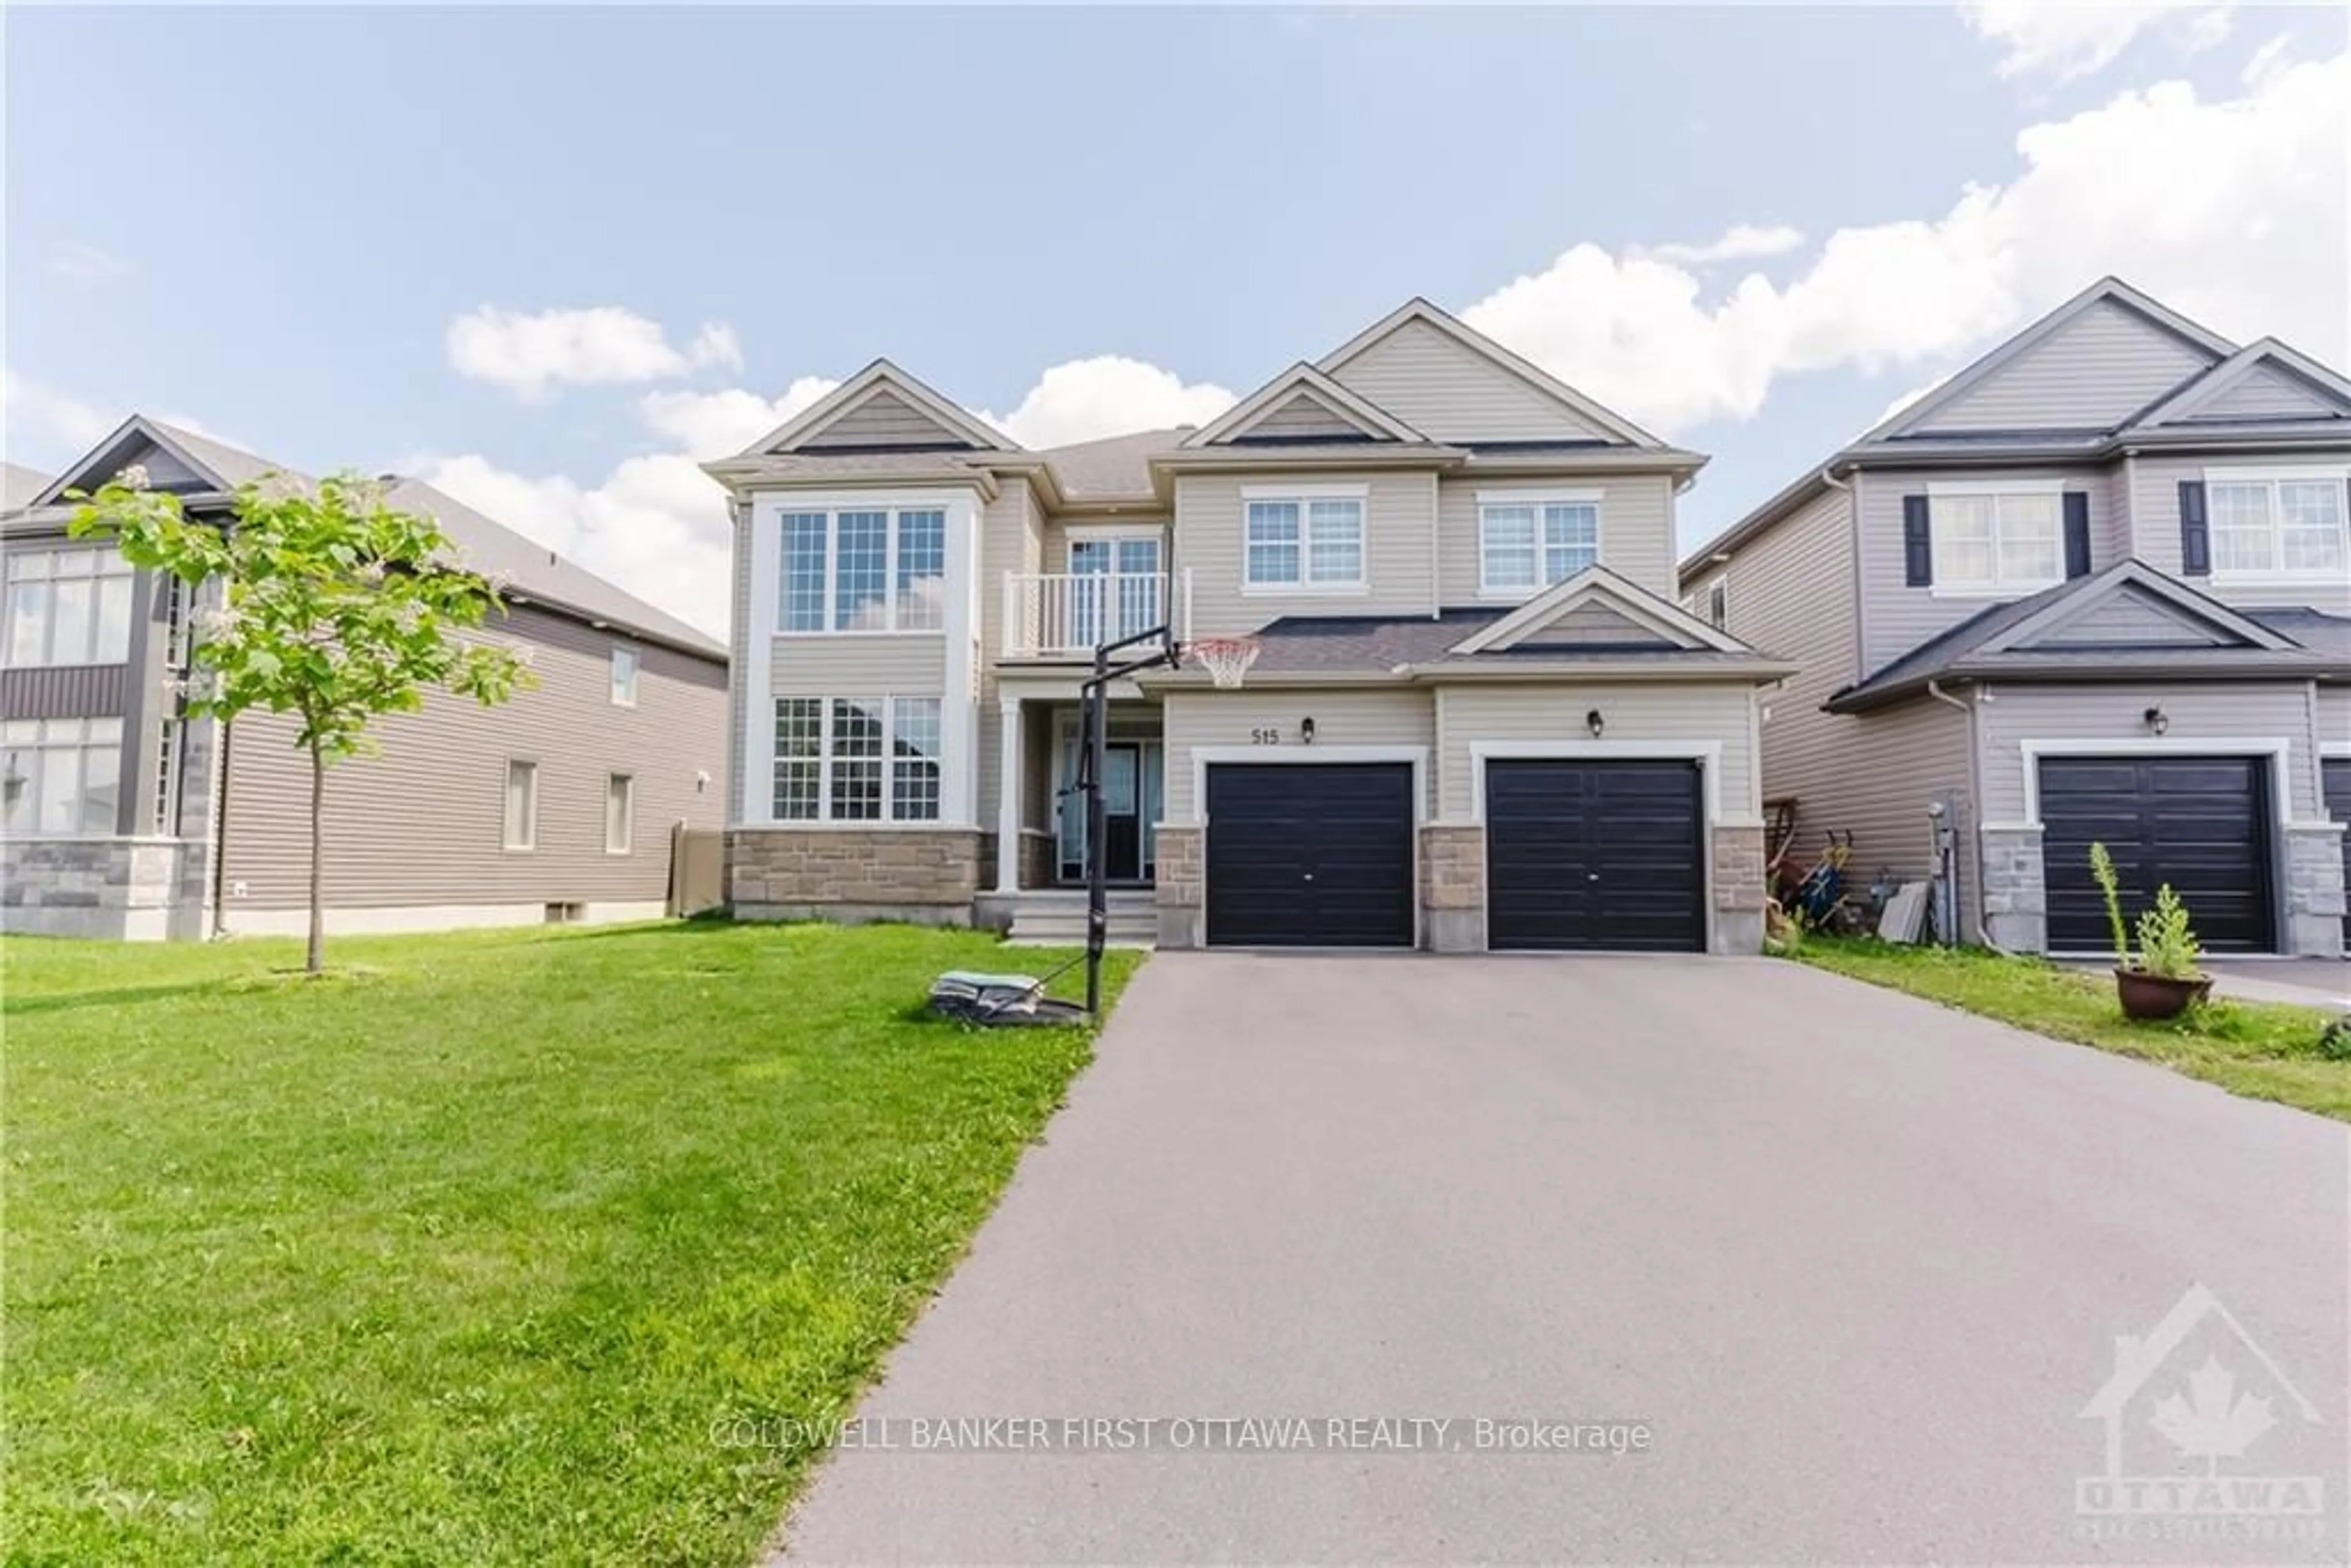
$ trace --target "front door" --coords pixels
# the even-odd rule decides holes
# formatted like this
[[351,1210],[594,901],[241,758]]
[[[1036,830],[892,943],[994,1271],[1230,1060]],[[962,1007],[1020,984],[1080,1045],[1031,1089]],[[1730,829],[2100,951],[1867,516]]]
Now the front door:
[[1153,536],[1073,538],[1069,546],[1069,569],[1072,579],[1071,613],[1073,643],[1083,647],[1115,642],[1144,632],[1163,623],[1159,539]]
[[[1105,811],[1106,874],[1112,882],[1148,882],[1155,873],[1155,827],[1163,805],[1163,747],[1156,740],[1113,740],[1108,745],[1102,785]],[[1061,766],[1057,782],[1060,874],[1067,883],[1081,880],[1085,874],[1085,828],[1083,798],[1075,788],[1080,772],[1082,737],[1080,727],[1071,724],[1062,731]]]
[[1113,742],[1107,747],[1102,790],[1105,818],[1104,844],[1105,872],[1110,881],[1140,881],[1143,873],[1143,840],[1141,812],[1141,764],[1139,745]]

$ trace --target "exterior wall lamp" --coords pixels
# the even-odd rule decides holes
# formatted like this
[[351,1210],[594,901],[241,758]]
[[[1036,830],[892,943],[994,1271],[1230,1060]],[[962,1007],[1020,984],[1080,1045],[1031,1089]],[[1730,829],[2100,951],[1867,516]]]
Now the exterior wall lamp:
[[2168,733],[2169,719],[2159,706],[2151,706],[2144,710],[2142,716],[2146,727],[2156,736],[2160,737]]
[[1313,716],[1308,716],[1301,719],[1300,730],[1301,743],[1310,746],[1314,742],[1316,732],[1316,724]]
[[1604,729],[1604,717],[1600,709],[1593,708],[1585,715],[1585,723],[1590,735],[1595,739],[1601,738]]

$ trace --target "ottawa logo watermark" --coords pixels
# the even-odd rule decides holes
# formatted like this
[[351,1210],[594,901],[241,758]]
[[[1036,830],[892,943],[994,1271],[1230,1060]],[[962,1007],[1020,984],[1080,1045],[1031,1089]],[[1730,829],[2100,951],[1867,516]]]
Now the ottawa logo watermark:
[[2148,1333],[2115,1337],[2113,1372],[2079,1415],[2104,1423],[2104,1473],[2076,1479],[2075,1504],[2082,1534],[2099,1539],[2276,1542],[2314,1539],[2325,1532],[2324,1480],[2292,1459],[2317,1457],[2313,1437],[2325,1424],[2320,1414],[2215,1295],[2199,1283],[2192,1286]]

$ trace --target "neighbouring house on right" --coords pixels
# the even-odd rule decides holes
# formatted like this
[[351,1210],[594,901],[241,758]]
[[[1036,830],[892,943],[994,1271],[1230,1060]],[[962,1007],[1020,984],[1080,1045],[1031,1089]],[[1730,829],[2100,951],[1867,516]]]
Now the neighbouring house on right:
[[2104,907],[2087,864],[2092,841],[2111,849],[2133,910],[2168,882],[2185,899],[2206,946],[2218,953],[2337,955],[2346,943],[2345,829],[2351,817],[2351,380],[2270,338],[2240,347],[2111,277],[2095,285],[1813,467],[1681,564],[1684,604],[1739,637],[1797,660],[1803,672],[1770,699],[1761,746],[1766,799],[1795,820],[1800,857],[1837,831],[1854,834],[1853,877],[1922,879],[1938,869],[1938,829],[1947,830],[1960,938],[2024,951],[2085,955],[2109,946]]

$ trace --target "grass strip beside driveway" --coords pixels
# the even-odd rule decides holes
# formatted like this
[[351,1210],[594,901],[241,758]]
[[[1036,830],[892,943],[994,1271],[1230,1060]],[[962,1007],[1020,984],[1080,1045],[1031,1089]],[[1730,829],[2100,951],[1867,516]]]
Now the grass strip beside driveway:
[[927,982],[948,967],[1040,971],[1067,954],[1005,951],[986,936],[898,927],[686,925],[336,941],[337,975],[308,984],[274,972],[300,959],[297,944],[140,946],[11,939],[5,946],[8,1557],[16,1563],[743,1563],[775,1527],[807,1456],[726,1447],[716,1424],[841,1415],[956,1259],[1092,1050],[1082,1029],[969,1030],[920,1015]]
[[1812,937],[1792,956],[1814,967],[1911,994],[2039,1033],[2158,1063],[2245,1097],[2276,1102],[2339,1120],[2351,1121],[2351,1062],[2320,1057],[2317,1043],[2329,1015],[2308,1008],[2218,998],[2173,1021],[2134,1024],[2121,1015],[2111,977],[2067,970],[2039,958],[2004,956],[1982,949],[1905,946],[1867,940]]

